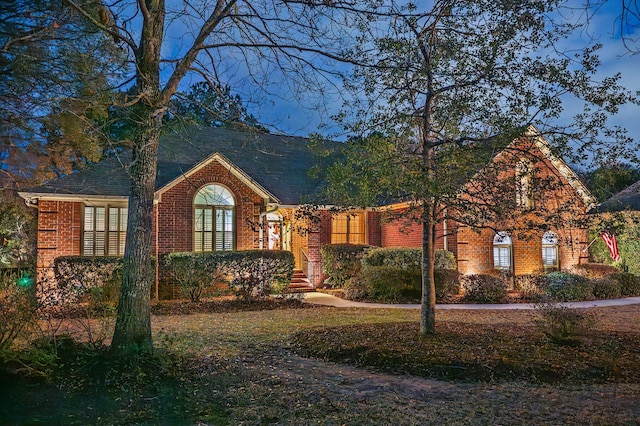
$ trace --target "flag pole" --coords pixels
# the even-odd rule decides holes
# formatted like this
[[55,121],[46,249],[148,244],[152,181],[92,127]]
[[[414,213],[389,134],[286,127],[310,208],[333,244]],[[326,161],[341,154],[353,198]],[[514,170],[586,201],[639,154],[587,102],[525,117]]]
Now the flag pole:
[[599,237],[599,235],[595,237],[582,251],[583,252],[587,252],[587,251],[594,243]]

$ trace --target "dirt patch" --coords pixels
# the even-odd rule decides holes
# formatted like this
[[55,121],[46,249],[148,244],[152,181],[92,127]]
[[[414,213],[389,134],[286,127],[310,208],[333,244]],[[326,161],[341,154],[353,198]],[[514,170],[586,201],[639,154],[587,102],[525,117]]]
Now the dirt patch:
[[399,376],[369,371],[351,366],[296,356],[284,348],[272,352],[238,357],[235,361],[236,367],[245,379],[242,386],[232,389],[229,395],[237,402],[244,399],[248,404],[239,404],[233,411],[233,420],[241,424],[249,424],[269,422],[283,424],[453,424],[614,424],[633,423],[640,415],[640,407],[636,404],[640,394],[638,385],[603,385],[580,387],[537,386],[519,382],[504,384],[483,384],[453,383],[405,375]]

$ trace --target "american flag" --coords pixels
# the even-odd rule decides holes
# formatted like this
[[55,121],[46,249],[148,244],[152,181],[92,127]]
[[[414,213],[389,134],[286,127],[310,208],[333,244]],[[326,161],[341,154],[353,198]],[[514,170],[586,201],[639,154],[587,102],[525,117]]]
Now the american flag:
[[603,231],[601,234],[601,237],[604,242],[609,250],[611,257],[614,261],[620,261],[620,256],[615,235],[614,235],[607,231]]

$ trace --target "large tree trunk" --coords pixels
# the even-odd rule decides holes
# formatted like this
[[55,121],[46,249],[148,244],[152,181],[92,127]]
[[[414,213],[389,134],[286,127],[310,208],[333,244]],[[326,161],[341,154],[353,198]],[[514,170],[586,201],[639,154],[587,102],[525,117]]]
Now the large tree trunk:
[[421,335],[424,335],[435,332],[435,326],[436,322],[435,313],[436,297],[435,292],[434,269],[434,240],[435,242],[433,214],[435,207],[432,200],[425,200],[423,204],[422,223],[422,229],[423,233],[422,240],[422,288],[421,311],[420,329]]
[[155,270],[151,261],[153,203],[154,197],[160,127],[152,124],[139,135],[134,147],[132,164],[129,170],[131,178],[131,190],[129,198],[128,223],[124,259],[123,274],[115,329],[110,352],[123,355],[139,350],[148,351],[153,349],[150,318],[150,296]]
[[140,44],[135,52],[136,60],[136,85],[132,93],[138,99],[130,110],[132,119],[138,130],[134,139],[133,157],[129,171],[131,186],[129,197],[127,230],[121,288],[115,328],[110,351],[117,355],[126,355],[140,351],[151,351],[153,348],[150,313],[150,293],[155,271],[151,262],[152,246],[152,229],[153,207],[160,131],[169,96],[163,96],[160,89],[160,54],[163,37],[165,14],[164,0],[148,0],[143,3],[143,21]]

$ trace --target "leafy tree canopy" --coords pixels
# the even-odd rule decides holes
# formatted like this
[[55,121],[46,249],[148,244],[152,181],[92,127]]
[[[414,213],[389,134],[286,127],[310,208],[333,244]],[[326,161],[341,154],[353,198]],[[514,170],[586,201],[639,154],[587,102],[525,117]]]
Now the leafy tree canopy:
[[601,202],[605,201],[630,185],[640,180],[640,168],[637,168],[627,163],[619,162],[615,162],[608,165],[604,165],[594,170],[585,173],[584,176],[586,183],[596,198]]
[[[637,158],[638,147],[622,128],[607,125],[607,119],[618,111],[620,105],[637,102],[636,98],[619,84],[620,74],[600,79],[596,73],[600,64],[597,53],[601,46],[592,39],[580,49],[562,47],[565,40],[588,23],[574,18],[569,4],[560,0],[528,1],[492,0],[470,1],[438,0],[426,3],[409,3],[390,0],[360,30],[364,35],[351,53],[357,65],[348,86],[352,94],[339,118],[358,137],[348,144],[346,160],[329,169],[329,195],[335,204],[370,205],[378,199],[396,199],[408,202],[408,208],[399,213],[423,225],[423,312],[420,330],[431,333],[435,328],[433,272],[435,224],[447,217],[474,227],[522,228],[575,226],[579,206],[546,202],[545,191],[567,184],[561,179],[552,179],[555,172],[535,169],[544,165],[537,141],[544,135],[558,155],[578,161],[583,158],[606,160]],[[566,121],[567,104],[580,109],[572,120]],[[524,215],[536,198],[535,215]]]
[[[110,38],[90,27],[86,18],[58,1],[40,0],[8,0],[3,2],[0,14],[0,169],[15,181],[30,179],[39,180],[60,173],[65,173],[84,162],[96,160],[100,157],[105,139],[95,124],[107,119],[107,106],[112,102],[110,88],[114,78],[118,76],[123,67],[122,53]],[[95,3],[89,12],[98,15]]]
[[229,85],[224,86],[207,82],[199,82],[190,86],[186,94],[176,96],[171,103],[168,116],[169,125],[176,121],[197,124],[209,127],[254,128],[264,129],[253,115],[249,113],[240,96],[233,94]]

